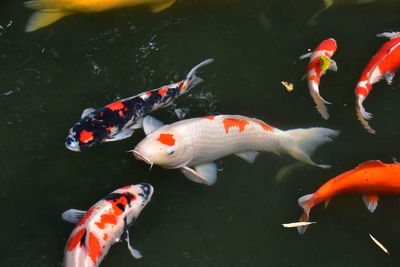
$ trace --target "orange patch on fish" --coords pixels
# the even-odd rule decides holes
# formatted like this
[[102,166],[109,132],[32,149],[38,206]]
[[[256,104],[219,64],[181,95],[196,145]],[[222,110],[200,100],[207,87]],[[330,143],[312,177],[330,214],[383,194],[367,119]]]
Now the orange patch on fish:
[[105,233],[103,237],[103,240],[106,241],[108,239],[108,235]]
[[167,92],[168,91],[167,88],[163,88],[159,90],[158,93],[162,96],[164,96]]
[[87,130],[82,130],[82,132],[81,132],[79,137],[79,141],[83,143],[86,143],[94,139],[93,132],[85,131]]
[[145,93],[147,94],[145,95],[151,96],[152,94],[152,92],[150,91]]
[[164,144],[169,146],[173,146],[175,143],[175,139],[174,139],[172,134],[160,134],[159,138],[156,140]]
[[126,106],[121,102],[123,101],[118,101],[116,102],[115,102],[105,106],[107,108],[111,109],[113,111],[119,110],[124,108]]
[[116,215],[111,213],[106,213],[108,214],[102,214],[100,218],[100,222],[96,222],[95,224],[101,229],[104,229],[106,224],[117,224],[117,217]]
[[69,239],[67,243],[66,248],[69,251],[71,251],[80,244],[81,240],[84,235],[86,231],[86,228],[84,228],[80,230],[72,236]]
[[317,77],[316,75],[312,75],[310,78],[311,81],[318,82]]
[[274,128],[270,126],[263,122],[256,120],[254,120],[254,122],[260,125],[263,129],[263,130],[268,131],[272,131]]
[[204,117],[201,118],[212,120],[214,120],[215,116],[206,116]]
[[246,125],[250,124],[249,123],[247,120],[243,120],[232,118],[227,118],[229,119],[224,119],[223,122],[226,133],[228,134],[231,127],[237,127],[239,128],[239,132],[243,132],[245,129]]
[[88,250],[88,256],[90,257],[94,264],[96,264],[97,260],[101,255],[101,248],[100,243],[98,239],[94,234],[90,232],[89,234],[89,238],[88,245],[89,245]]

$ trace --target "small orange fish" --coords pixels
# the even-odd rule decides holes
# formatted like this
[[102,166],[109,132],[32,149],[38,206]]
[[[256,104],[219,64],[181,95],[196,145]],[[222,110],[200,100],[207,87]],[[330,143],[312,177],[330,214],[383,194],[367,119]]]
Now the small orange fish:
[[[299,198],[298,203],[304,210],[304,212],[299,221],[309,221],[309,213],[312,207],[324,201],[326,207],[330,200],[330,199],[339,194],[346,193],[356,193],[363,194],[363,200],[368,209],[372,214],[378,205],[378,194],[400,194],[400,163],[390,164],[386,164],[377,160],[373,160],[362,163],[354,169],[346,172],[330,180],[323,185],[314,193]],[[306,225],[298,228],[299,233],[302,234],[306,231]]]

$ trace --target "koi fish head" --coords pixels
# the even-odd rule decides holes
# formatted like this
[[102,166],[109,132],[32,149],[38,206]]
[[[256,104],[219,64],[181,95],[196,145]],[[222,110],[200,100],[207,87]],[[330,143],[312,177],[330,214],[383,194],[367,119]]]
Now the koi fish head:
[[330,38],[321,42],[316,49],[317,50],[325,50],[327,52],[327,56],[331,57],[336,51],[337,47],[337,44],[335,40],[336,39]]
[[167,126],[164,126],[149,135],[145,138],[136,146],[132,152],[136,159],[142,160],[151,165],[155,164],[167,168],[179,168],[186,165],[193,157],[193,152],[191,146],[179,131],[171,129]]
[[85,116],[69,130],[69,133],[66,139],[65,146],[70,150],[78,152],[82,150],[104,142],[112,133],[112,131],[117,128],[110,124],[110,120],[105,120],[104,117],[107,110],[98,109]]

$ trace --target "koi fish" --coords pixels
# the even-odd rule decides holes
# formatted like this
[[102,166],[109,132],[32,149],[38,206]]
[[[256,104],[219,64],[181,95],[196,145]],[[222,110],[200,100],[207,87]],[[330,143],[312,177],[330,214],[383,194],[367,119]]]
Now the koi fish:
[[331,59],[337,48],[336,42],[332,37],[321,42],[314,50],[314,51],[301,56],[300,59],[310,58],[310,61],[307,67],[307,71],[305,76],[307,77],[308,85],[311,96],[315,102],[317,111],[321,114],[323,118],[327,120],[329,117],[325,104],[331,104],[320,96],[319,90],[319,86],[320,78],[325,74],[326,70],[330,70],[337,71],[337,65],[335,61]]
[[328,169],[330,165],[318,165],[309,158],[317,147],[331,140],[340,133],[330,129],[317,127],[313,128],[283,131],[273,127],[260,120],[238,115],[220,115],[182,120],[169,125],[162,126],[161,122],[149,116],[145,117],[143,124],[144,130],[147,135],[132,151],[133,155],[138,159],[152,165],[155,164],[168,169],[180,169],[187,178],[195,182],[211,185],[215,183],[217,178],[217,167],[213,161],[227,155],[234,154],[250,163],[254,161],[260,151],[266,151],[278,154],[288,154],[296,159],[308,164]]
[[[366,206],[371,213],[374,212],[378,204],[378,194],[400,194],[400,163],[390,164],[385,164],[377,160],[373,160],[362,163],[355,168],[333,178],[320,187],[316,192],[299,198],[298,203],[304,210],[304,212],[300,218],[300,221],[308,221],[311,208],[324,201],[326,207],[330,200],[337,195],[344,193],[363,194],[362,198]],[[298,230],[301,235],[306,231],[306,227],[299,227]]]
[[62,218],[67,221],[73,223],[77,223],[68,240],[65,248],[64,267],[93,267],[98,266],[106,255],[113,244],[122,240],[126,241],[129,249],[133,257],[138,258],[142,257],[140,252],[131,247],[129,240],[129,233],[128,229],[136,220],[142,210],[150,200],[154,190],[150,184],[143,183],[123,187],[114,191],[96,203],[87,211],[72,209],[66,211],[62,214]]
[[142,128],[142,121],[144,116],[153,111],[169,105],[179,96],[187,92],[203,80],[196,76],[196,72],[199,68],[211,63],[214,59],[207,59],[196,66],[189,72],[184,80],[177,83],[172,84],[117,101],[100,108],[88,108],[83,111],[80,121],[75,124],[69,131],[65,144],[66,148],[78,152],[82,150],[104,142],[118,141],[130,137],[133,133],[135,129]]
[[152,12],[159,12],[171,6],[176,0],[93,0],[89,1],[85,0],[32,0],[32,1],[23,2],[25,6],[30,9],[37,10],[30,18],[25,29],[26,32],[31,32],[49,25],[66,16],[81,13],[94,13],[103,11],[113,9],[143,5],[149,5]]
[[400,66],[400,32],[387,32],[376,35],[378,37],[388,37],[390,40],[383,44],[376,54],[371,59],[362,72],[355,91],[357,100],[356,101],[356,112],[358,118],[366,130],[371,133],[375,133],[375,130],[370,127],[367,121],[372,118],[372,114],[367,112],[363,107],[363,103],[372,89],[372,85],[385,78],[388,84],[391,85],[395,73]]
[[373,2],[388,3],[395,3],[399,1],[397,0],[323,0],[324,4],[324,7],[317,12],[309,19],[308,23],[311,27],[316,25],[318,21],[317,20],[319,16],[320,15],[332,6],[334,5],[353,4],[365,4]]

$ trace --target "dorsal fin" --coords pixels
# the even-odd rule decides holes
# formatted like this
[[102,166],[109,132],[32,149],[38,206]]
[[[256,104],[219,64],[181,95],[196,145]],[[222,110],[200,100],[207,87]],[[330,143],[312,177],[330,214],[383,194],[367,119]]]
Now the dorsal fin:
[[367,161],[360,164],[356,167],[357,170],[361,169],[375,167],[384,167],[386,164],[378,160],[369,160],[371,161]]

